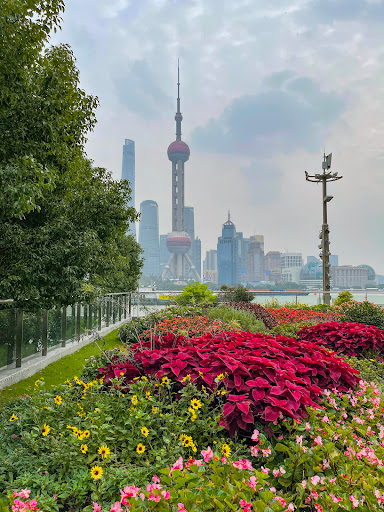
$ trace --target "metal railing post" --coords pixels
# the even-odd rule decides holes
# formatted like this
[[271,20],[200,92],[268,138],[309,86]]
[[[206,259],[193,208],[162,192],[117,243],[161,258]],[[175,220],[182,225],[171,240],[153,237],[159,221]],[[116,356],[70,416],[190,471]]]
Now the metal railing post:
[[23,310],[19,308],[17,311],[16,326],[16,368],[17,368],[21,367],[22,351],[23,328]]
[[89,334],[92,330],[92,325],[93,309],[91,304],[89,304],[88,309],[89,309],[88,324],[88,332]]
[[116,322],[116,307],[114,299],[114,296],[112,299],[112,316],[113,322],[111,323],[115,324]]
[[100,301],[98,308],[98,328],[99,332],[101,330],[102,318],[102,308],[101,303]]
[[106,299],[106,327],[108,327],[110,323],[110,299],[108,296]]
[[7,365],[9,365],[13,363],[14,359],[15,343],[16,335],[16,310],[12,308],[9,312],[9,334],[8,338],[7,361]]
[[48,310],[44,309],[42,313],[42,356],[46,356],[47,355],[48,343]]
[[124,319],[128,318],[127,317],[127,296],[125,293],[124,298]]
[[64,347],[66,346],[67,328],[67,308],[65,305],[62,309],[61,320],[61,346]]
[[76,321],[76,336],[78,340],[80,340],[81,326],[81,304],[77,304],[77,309],[76,314],[77,312]]

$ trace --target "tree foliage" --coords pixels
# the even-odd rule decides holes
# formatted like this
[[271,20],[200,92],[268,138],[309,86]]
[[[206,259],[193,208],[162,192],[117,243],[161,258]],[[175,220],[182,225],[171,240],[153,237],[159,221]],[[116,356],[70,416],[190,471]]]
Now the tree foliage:
[[84,147],[87,135],[96,123],[95,111],[99,99],[85,93],[79,86],[79,74],[71,48],[67,45],[48,47],[50,31],[58,29],[64,5],[61,0],[6,0],[0,3],[0,284],[0,298],[12,298],[24,307],[49,307],[82,300],[85,282],[88,289],[110,291],[135,289],[140,272],[139,246],[133,238],[125,236],[129,226],[137,217],[136,211],[127,205],[131,193],[128,181],[113,181],[111,174],[104,169],[95,167],[86,157]]
[[255,293],[248,291],[245,287],[241,285],[233,286],[226,285],[222,285],[220,289],[219,300],[223,302],[234,302],[232,303],[245,302],[250,303],[255,297]]
[[206,284],[203,284],[196,282],[185,287],[182,293],[175,298],[175,302],[179,305],[184,306],[193,305],[202,305],[215,304],[218,302],[217,298],[212,291],[209,290]]

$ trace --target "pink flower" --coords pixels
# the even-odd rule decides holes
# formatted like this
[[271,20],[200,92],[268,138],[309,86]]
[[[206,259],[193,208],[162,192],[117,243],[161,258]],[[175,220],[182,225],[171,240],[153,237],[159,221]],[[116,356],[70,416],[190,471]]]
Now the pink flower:
[[308,432],[311,428],[311,427],[310,423],[306,422],[305,427],[305,428]]
[[286,506],[286,502],[285,499],[282,498],[278,496],[275,496],[275,500],[280,502],[281,506],[284,507]]
[[163,490],[162,492],[161,490],[161,495],[163,496],[165,500],[168,500],[170,497],[170,493],[169,489],[168,491]]
[[155,474],[152,478],[153,482],[156,483],[160,483],[160,480],[158,476],[156,475]]
[[271,449],[269,448],[265,449],[264,450],[263,448],[262,453],[265,458],[268,458],[271,453]]
[[121,507],[121,503],[117,501],[116,501],[114,505],[111,506],[110,512],[122,512],[123,509]]
[[151,493],[151,494],[148,495],[148,500],[151,501],[159,502],[161,500],[161,496],[159,495],[155,495]]
[[252,435],[251,439],[254,441],[258,441],[259,439],[259,431],[255,429]]
[[349,498],[352,503],[353,508],[355,508],[359,506],[359,501],[354,495],[350,495],[350,497]]
[[259,447],[257,446],[252,446],[251,448],[250,446],[251,455],[257,457],[259,453]]
[[307,481],[305,480],[304,479],[301,483],[302,486],[305,490],[307,486]]
[[18,494],[21,498],[28,499],[31,492],[31,490],[26,489],[22,489]]
[[300,446],[302,446],[303,437],[302,435],[300,436],[296,436],[296,443]]
[[[170,472],[170,475],[175,469],[182,471],[183,469],[183,458],[180,456],[178,460],[174,463]],[[213,454],[212,455],[213,457]]]
[[240,500],[240,505],[243,510],[243,512],[250,512],[252,504],[247,502],[243,499]]
[[101,511],[101,507],[97,502],[93,502],[93,508],[94,506],[93,512],[99,512]]
[[292,503],[290,503],[287,508],[288,511],[293,512],[295,508],[294,504]]
[[255,476],[251,476],[248,481],[249,486],[255,491],[256,491],[257,478]]
[[205,462],[209,462],[210,459],[214,457],[214,455],[212,450],[208,445],[207,450],[202,450],[201,453],[203,455],[204,459]]
[[179,507],[177,512],[187,512],[185,508],[183,503],[178,503],[178,507]]
[[320,481],[320,477],[317,475],[315,475],[311,477],[311,482],[315,487]]
[[264,468],[262,465],[261,469],[261,473],[262,472],[268,475],[268,474],[270,470],[270,468]]
[[321,436],[317,436],[314,440],[314,444],[317,445],[323,446],[321,445],[323,445]]

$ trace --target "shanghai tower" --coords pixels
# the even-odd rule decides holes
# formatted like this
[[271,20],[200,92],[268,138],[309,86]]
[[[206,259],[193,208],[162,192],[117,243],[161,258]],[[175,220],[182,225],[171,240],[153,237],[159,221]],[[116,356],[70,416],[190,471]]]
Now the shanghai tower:
[[[131,199],[126,206],[135,207],[135,142],[130,139],[125,139],[125,143],[123,147],[122,174],[122,180],[128,180],[130,184],[131,190]],[[134,222],[130,224],[130,230],[132,234],[136,237],[136,226]]]
[[180,109],[180,92],[179,65],[178,68],[178,84],[177,111],[175,116],[176,126],[176,140],[169,145],[167,153],[169,159],[172,163],[172,232],[168,237],[166,243],[170,253],[170,257],[162,273],[162,279],[166,278],[169,272],[174,279],[185,279],[185,266],[189,266],[196,280],[200,282],[200,277],[188,254],[187,254],[191,247],[191,239],[189,235],[185,230],[184,219],[184,164],[188,161],[190,154],[190,150],[187,144],[181,140],[181,122],[183,118]]

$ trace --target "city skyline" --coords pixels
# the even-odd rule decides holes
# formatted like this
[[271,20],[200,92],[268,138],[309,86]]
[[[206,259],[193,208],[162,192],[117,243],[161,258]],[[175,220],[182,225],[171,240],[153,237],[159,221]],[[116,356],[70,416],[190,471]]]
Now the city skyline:
[[169,198],[168,163],[165,153],[172,127],[169,114],[173,104],[171,94],[173,71],[179,56],[183,65],[184,113],[189,116],[185,134],[194,156],[186,175],[187,203],[195,206],[195,227],[202,241],[203,255],[216,235],[229,207],[235,223],[242,226],[246,236],[259,232],[270,233],[266,249],[301,250],[307,254],[316,254],[318,232],[321,226],[321,197],[318,189],[305,182],[304,171],[320,172],[322,150],[333,153],[333,169],[343,174],[344,180],[329,187],[334,199],[329,208],[332,250],[353,266],[368,260],[379,273],[384,274],[384,241],[380,235],[384,216],[381,194],[384,185],[382,140],[384,111],[380,95],[384,64],[380,58],[383,37],[380,23],[384,10],[382,3],[360,0],[334,3],[320,0],[284,1],[265,6],[265,2],[194,1],[146,0],[142,2],[86,0],[67,4],[62,29],[51,41],[69,42],[77,56],[82,88],[100,97],[101,106],[97,113],[99,122],[94,133],[90,133],[87,152],[97,165],[107,167],[118,180],[121,161],[119,141],[127,134],[136,142],[136,205],[148,198],[158,201],[160,214],[160,232],[168,232],[171,216],[166,207]]

